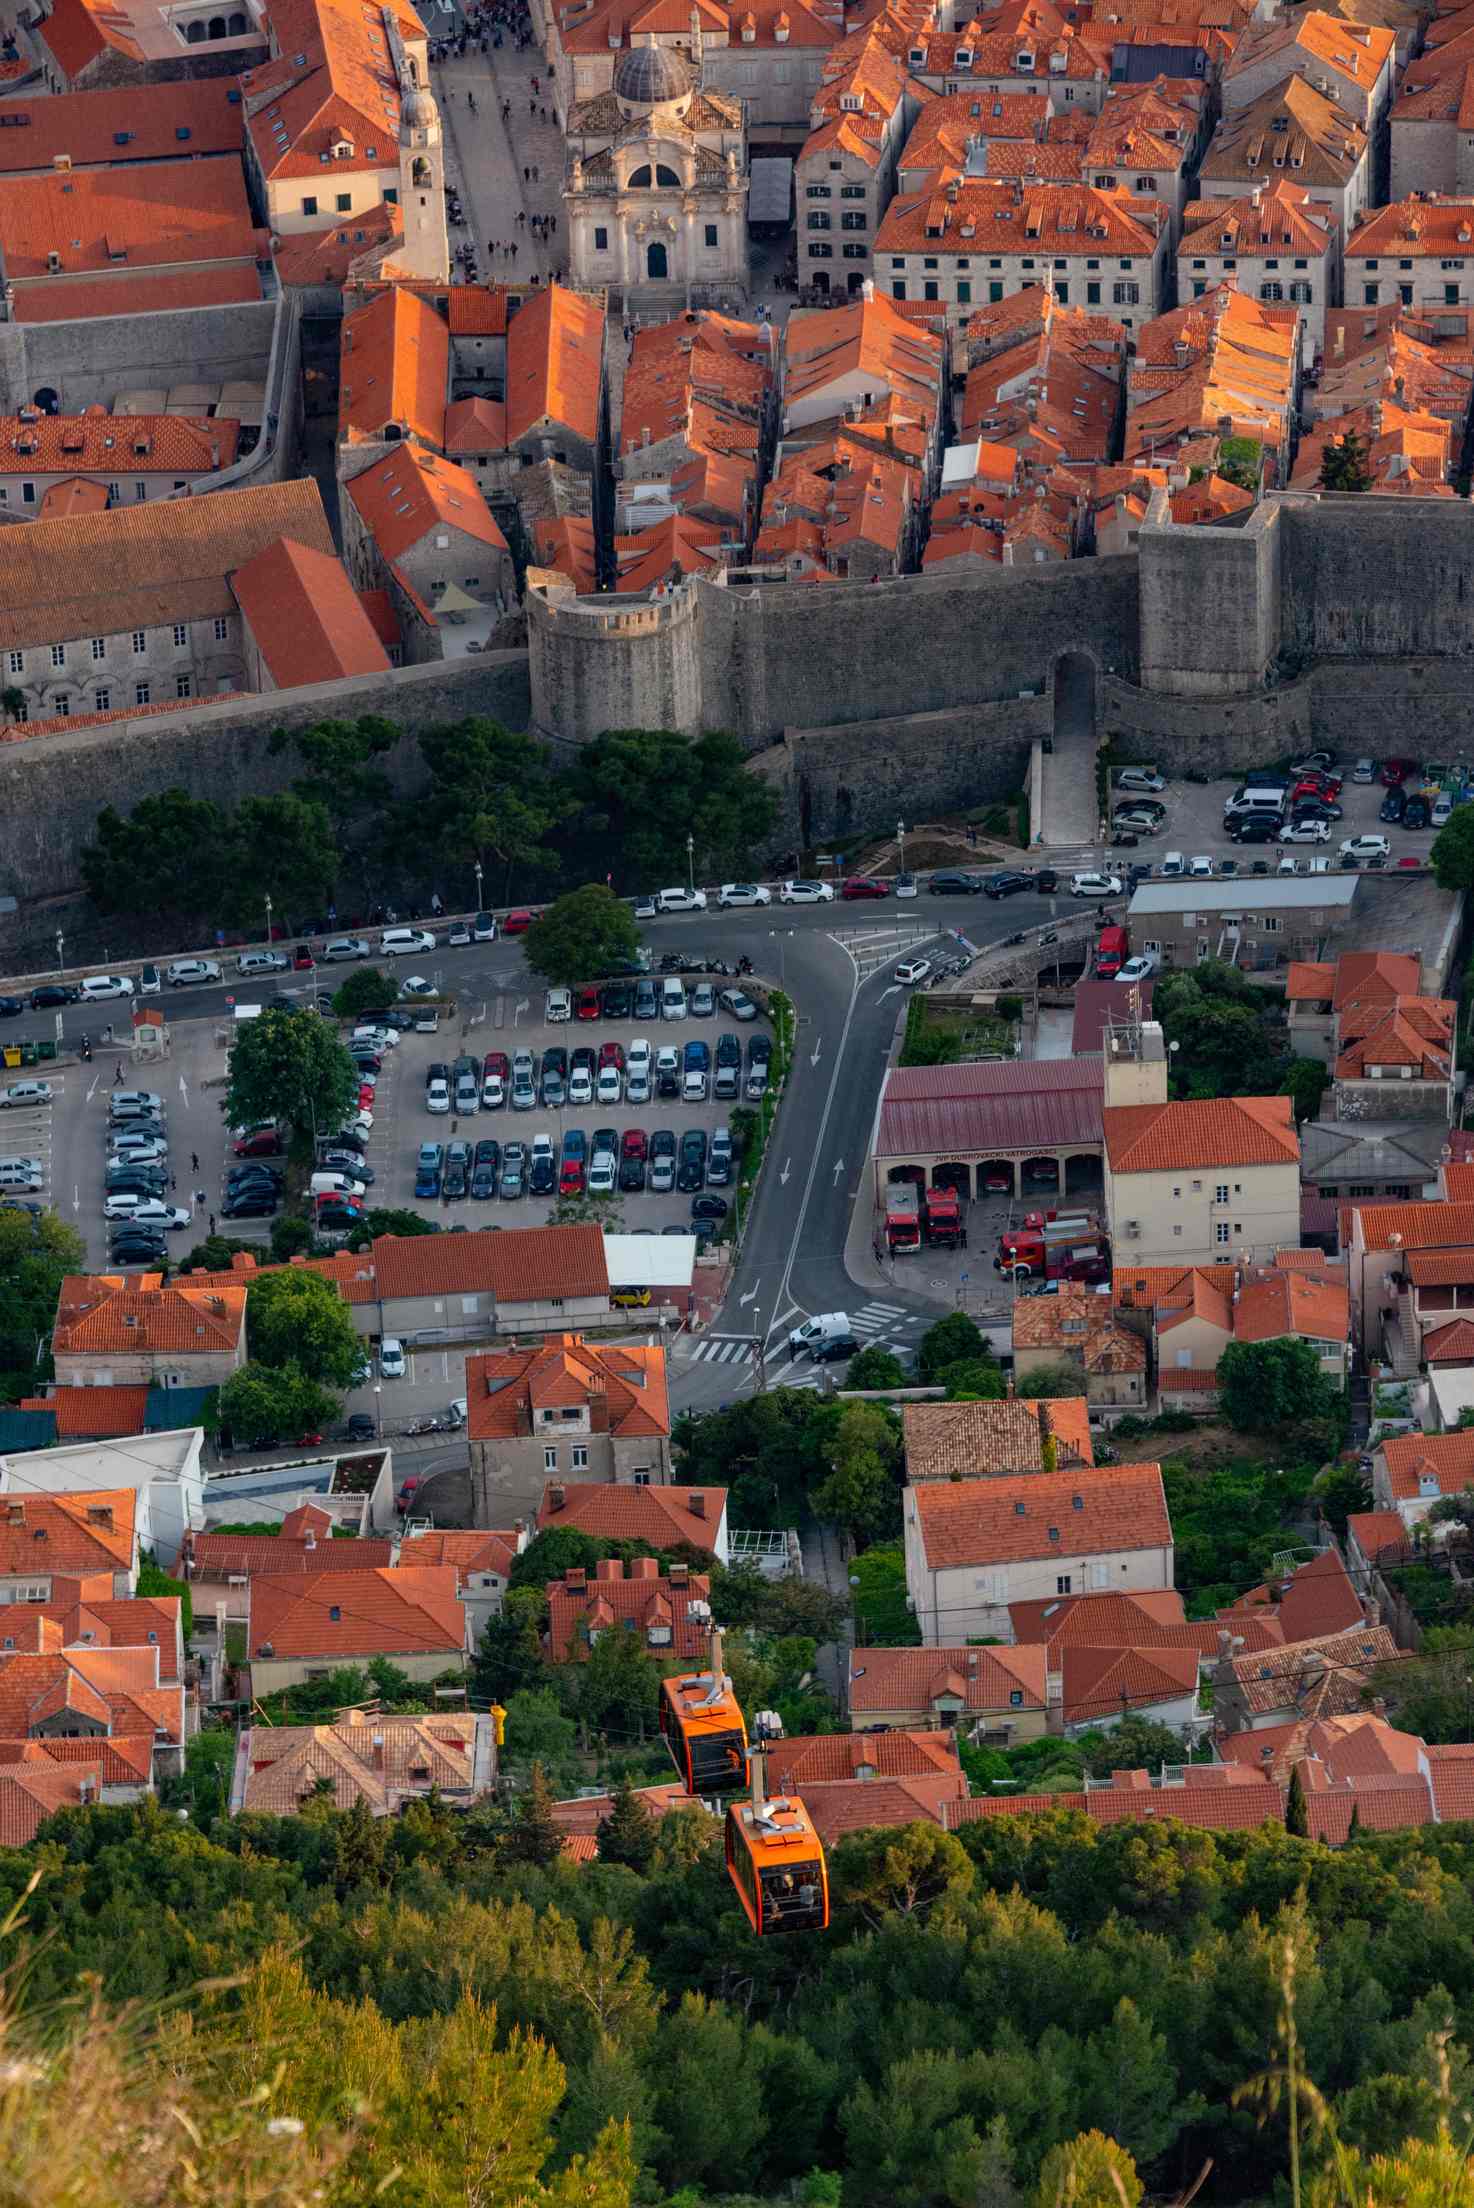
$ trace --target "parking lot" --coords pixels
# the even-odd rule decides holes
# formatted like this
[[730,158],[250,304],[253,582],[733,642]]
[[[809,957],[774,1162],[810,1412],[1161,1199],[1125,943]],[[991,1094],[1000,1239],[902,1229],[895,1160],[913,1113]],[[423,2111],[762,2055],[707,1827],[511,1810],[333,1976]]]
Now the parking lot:
[[[1123,863],[1150,864],[1157,875],[1168,852],[1180,854],[1190,863],[1194,856],[1233,857],[1243,873],[1259,862],[1271,873],[1278,865],[1282,850],[1275,843],[1238,845],[1226,834],[1223,823],[1224,804],[1254,777],[1219,777],[1205,783],[1172,779],[1169,762],[1163,761],[1159,770],[1168,776],[1166,789],[1156,794],[1167,811],[1157,832],[1140,835],[1136,850],[1113,841],[1109,863],[1118,870]],[[1352,762],[1343,760],[1335,770],[1344,782],[1337,800],[1343,817],[1330,823],[1327,840],[1283,847],[1307,873],[1312,859],[1328,857],[1334,867],[1342,839],[1364,834],[1385,834],[1391,847],[1389,865],[1407,856],[1425,861],[1437,830],[1409,830],[1378,818],[1387,792],[1379,780],[1361,785],[1352,780]],[[1130,803],[1130,793],[1112,787],[1112,811]]]
[[[585,1192],[596,1135],[607,1128],[618,1140],[624,1172],[613,1199],[629,1232],[691,1231],[694,1197],[735,1206],[740,1177],[714,1181],[710,1171],[711,1137],[730,1122],[743,1097],[714,1097],[719,1038],[730,1037],[741,1050],[744,1085],[752,1037],[770,1035],[762,1019],[739,1024],[720,1009],[703,1016],[638,1022],[631,1016],[547,1020],[545,1000],[537,995],[500,1030],[481,1024],[432,1036],[405,1033],[381,1061],[368,1159],[376,1177],[367,1198],[374,1206],[415,1209],[429,1217],[470,1227],[543,1225],[561,1192],[574,1196]],[[624,1093],[629,1062],[647,1044],[653,1070],[661,1051],[676,1052],[684,1087],[686,1045],[705,1044],[711,1061],[704,1101],[652,1094],[649,1102],[629,1103]],[[700,1185],[654,1191],[648,1157],[642,1174],[633,1170],[625,1137],[636,1131],[648,1142],[662,1132],[673,1137],[680,1166],[682,1138],[696,1130],[705,1138],[707,1158]],[[519,1054],[530,1055],[536,1104],[514,1109],[511,1077]],[[520,1145],[527,1161],[520,1197],[501,1194],[508,1145]],[[421,1193],[421,1147],[440,1144],[439,1194]],[[446,1069],[452,1108],[430,1110],[431,1068]],[[506,1101],[489,1104],[485,1060],[507,1061],[499,1079]],[[465,1194],[445,1155],[456,1143],[468,1146]],[[475,1059],[479,1101],[469,1110],[470,1085],[457,1087],[457,1067]],[[546,1052],[565,1053],[569,1072],[545,1088]],[[583,1174],[563,1171],[570,1137],[584,1139]],[[530,1163],[535,1147],[551,1154],[552,1188],[544,1166],[534,1194]],[[604,1065],[604,1101],[597,1101],[600,1058],[613,1059]],[[578,1084],[579,1054],[586,1053],[587,1082]],[[497,1194],[489,1194],[494,1162]]]

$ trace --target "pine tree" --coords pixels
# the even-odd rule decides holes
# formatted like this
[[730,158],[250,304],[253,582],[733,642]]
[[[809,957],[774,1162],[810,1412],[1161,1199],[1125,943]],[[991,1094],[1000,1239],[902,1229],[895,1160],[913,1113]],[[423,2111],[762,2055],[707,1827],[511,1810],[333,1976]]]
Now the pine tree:
[[527,1791],[518,1802],[516,1814],[505,1841],[505,1856],[510,1861],[543,1867],[557,1860],[562,1853],[564,1836],[553,1815],[552,1798],[541,1764],[534,1762]]
[[1354,429],[1349,429],[1341,439],[1329,441],[1324,450],[1318,487],[1345,493],[1364,492],[1371,487],[1372,479],[1367,446]]
[[1296,1765],[1292,1773],[1288,1791],[1285,1816],[1286,1829],[1289,1833],[1301,1837],[1309,1837],[1308,1812],[1300,1767]]
[[635,1791],[627,1775],[621,1775],[612,1791],[610,1811],[597,1825],[598,1854],[601,1860],[622,1864],[642,1874],[648,1870],[655,1845],[655,1821],[647,1804]]

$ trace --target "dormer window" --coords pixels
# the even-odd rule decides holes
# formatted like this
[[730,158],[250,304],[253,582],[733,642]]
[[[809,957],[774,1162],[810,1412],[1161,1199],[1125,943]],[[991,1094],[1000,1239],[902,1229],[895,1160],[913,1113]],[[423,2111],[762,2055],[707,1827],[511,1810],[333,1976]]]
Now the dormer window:
[[1016,57],[1016,68],[1021,72],[1033,72],[1036,65],[1036,57],[1032,51],[1021,50]]
[[911,66],[917,68],[924,67],[927,58],[925,48],[918,46],[912,46],[909,55],[909,62]]
[[958,48],[955,58],[955,64],[959,69],[968,70],[972,68],[974,59],[973,52],[970,48]]

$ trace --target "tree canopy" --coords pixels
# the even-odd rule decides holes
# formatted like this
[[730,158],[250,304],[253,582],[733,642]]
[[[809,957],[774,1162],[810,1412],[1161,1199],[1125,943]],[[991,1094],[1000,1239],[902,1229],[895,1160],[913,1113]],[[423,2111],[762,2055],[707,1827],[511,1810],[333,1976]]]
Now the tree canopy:
[[333,1419],[339,1408],[339,1398],[292,1364],[274,1368],[249,1360],[221,1386],[218,1402],[219,1422],[237,1442],[257,1446],[272,1442],[292,1443],[319,1432]]
[[86,1250],[81,1235],[52,1211],[35,1215],[19,1210],[0,1211],[0,1393],[10,1400],[35,1391],[35,1383],[51,1373],[49,1344],[62,1279],[85,1268]]
[[553,984],[573,985],[607,975],[635,954],[639,939],[631,908],[603,883],[589,883],[556,899],[531,926],[524,940],[524,955],[531,969]]
[[1223,1415],[1237,1430],[1251,1432],[1284,1432],[1313,1422],[1334,1420],[1343,1402],[1342,1394],[1322,1372],[1319,1354],[1313,1342],[1292,1335],[1265,1341],[1229,1343],[1222,1352],[1217,1370],[1219,1404]]
[[1355,429],[1349,429],[1339,438],[1329,439],[1324,447],[1319,482],[1321,488],[1334,492],[1359,493],[1369,490],[1373,482],[1369,449],[1365,441]]
[[1431,850],[1431,862],[1436,880],[1442,889],[1464,891],[1474,887],[1474,805],[1463,804],[1456,807],[1435,838]]
[[232,1041],[224,1109],[232,1125],[284,1120],[301,1133],[329,1133],[338,1128],[352,1111],[358,1088],[356,1070],[342,1041],[330,1024],[308,1009],[272,1007],[243,1025]]
[[293,1365],[307,1379],[341,1390],[349,1385],[362,1360],[362,1345],[348,1309],[333,1283],[300,1267],[262,1274],[251,1280],[247,1293],[247,1342],[252,1359],[277,1371]]

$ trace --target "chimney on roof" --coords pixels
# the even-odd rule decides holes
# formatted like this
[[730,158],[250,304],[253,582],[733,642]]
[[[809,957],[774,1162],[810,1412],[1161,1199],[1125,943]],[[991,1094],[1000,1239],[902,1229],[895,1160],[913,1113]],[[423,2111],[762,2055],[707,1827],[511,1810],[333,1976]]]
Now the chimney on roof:
[[706,1504],[704,1491],[691,1491],[688,1496],[688,1507],[691,1514],[702,1518],[706,1517]]
[[561,1484],[555,1484],[549,1488],[547,1502],[549,1510],[553,1512],[561,1512],[566,1506],[566,1488]]
[[658,1559],[650,1557],[641,1557],[632,1560],[629,1567],[629,1578],[641,1580],[654,1580],[660,1577],[660,1567]]
[[614,1557],[598,1561],[595,1566],[595,1579],[601,1581],[618,1581],[624,1578],[624,1565],[620,1558]]
[[672,1563],[668,1569],[668,1580],[672,1589],[683,1589],[689,1587],[689,1567],[683,1563]]
[[376,1773],[382,1774],[385,1766],[385,1737],[382,1731],[375,1731],[371,1737],[372,1765]]
[[97,1783],[91,1772],[84,1772],[79,1779],[78,1800],[83,1805],[91,1804],[97,1797]]
[[566,1591],[582,1600],[587,1595],[587,1571],[583,1568],[570,1568],[566,1571],[564,1583]]

